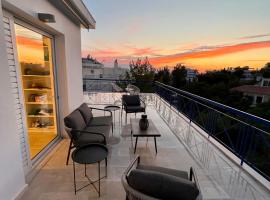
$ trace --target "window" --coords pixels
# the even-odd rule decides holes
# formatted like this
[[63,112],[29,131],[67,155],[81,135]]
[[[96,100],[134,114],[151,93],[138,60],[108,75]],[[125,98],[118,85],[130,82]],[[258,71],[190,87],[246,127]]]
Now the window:
[[258,103],[262,103],[263,97],[262,96],[258,96],[257,95],[256,100],[257,105]]
[[94,70],[92,68],[91,70],[91,74],[94,74]]
[[263,86],[268,87],[270,86],[270,81],[266,80],[264,81],[263,82]]

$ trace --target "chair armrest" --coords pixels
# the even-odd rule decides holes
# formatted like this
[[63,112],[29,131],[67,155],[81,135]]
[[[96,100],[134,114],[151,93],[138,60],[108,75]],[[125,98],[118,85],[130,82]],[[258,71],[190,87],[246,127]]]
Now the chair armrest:
[[93,124],[95,125],[88,124],[87,127],[94,127],[105,126],[109,126],[111,125],[105,124]]
[[102,136],[105,142],[105,144],[107,144],[106,139],[106,137],[101,133],[93,132],[85,130],[73,129],[72,130],[72,131],[77,132],[86,133],[98,135]]
[[133,160],[125,171],[124,174],[127,179],[127,177],[130,171],[136,163],[136,167],[140,162],[140,156],[136,156],[134,160]]
[[109,110],[98,108],[92,107],[88,105],[89,108],[91,109],[98,110],[106,112],[109,112],[112,117],[112,112]]

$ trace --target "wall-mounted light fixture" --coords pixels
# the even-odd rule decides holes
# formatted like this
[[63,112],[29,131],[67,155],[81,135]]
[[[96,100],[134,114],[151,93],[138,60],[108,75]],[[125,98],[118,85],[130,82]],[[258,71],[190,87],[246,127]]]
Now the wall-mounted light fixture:
[[38,13],[38,17],[40,21],[48,23],[55,23],[56,22],[55,19],[54,15],[46,13]]

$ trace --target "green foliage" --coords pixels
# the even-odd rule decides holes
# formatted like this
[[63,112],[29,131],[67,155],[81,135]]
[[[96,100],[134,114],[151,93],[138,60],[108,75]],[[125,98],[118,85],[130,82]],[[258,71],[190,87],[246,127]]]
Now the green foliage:
[[157,81],[161,82],[165,84],[170,84],[171,82],[171,75],[169,70],[168,67],[165,67],[161,69],[156,72],[155,77],[155,81]]
[[264,78],[270,78],[270,62],[266,63],[266,64],[260,71],[262,74]]
[[126,79],[135,81],[135,85],[140,88],[141,92],[149,92],[153,91],[152,84],[153,80],[154,82],[155,71],[151,64],[149,62],[147,58],[146,58],[142,61],[141,59],[137,59],[136,63],[132,60],[129,65],[130,66],[130,70],[126,75]]
[[185,85],[186,83],[186,73],[187,75],[186,67],[180,64],[177,64],[174,68],[171,73],[172,79],[172,86],[177,87],[175,88],[179,88]]
[[256,105],[256,107],[252,107],[247,110],[248,112],[257,116],[259,116],[265,119],[270,120],[270,100],[269,102],[261,103]]

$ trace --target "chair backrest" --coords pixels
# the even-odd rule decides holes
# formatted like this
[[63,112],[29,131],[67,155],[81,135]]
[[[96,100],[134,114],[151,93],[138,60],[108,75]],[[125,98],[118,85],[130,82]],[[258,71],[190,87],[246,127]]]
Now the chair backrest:
[[93,116],[92,110],[90,109],[86,103],[81,104],[78,108],[78,110],[79,110],[81,114],[84,119],[85,123],[87,124],[92,120]]
[[85,120],[84,119],[81,113],[78,109],[74,110],[74,111],[64,118],[64,121],[65,129],[71,140],[76,141],[80,134],[80,132],[74,131],[73,130],[73,129],[80,130],[84,130],[86,126]]
[[121,181],[123,186],[126,193],[127,199],[130,200],[139,200],[137,199],[144,200],[159,200],[156,198],[154,198],[150,196],[144,194],[134,189],[129,185],[127,181],[127,177],[129,173],[135,166],[136,169],[136,165],[138,165],[140,161],[140,157],[138,155],[131,163],[125,171],[123,175],[122,176]]
[[122,98],[123,104],[127,105],[128,106],[140,106],[140,99],[139,95],[123,95]]
[[86,126],[85,120],[84,119],[81,113],[77,108],[76,110],[75,110],[67,116],[64,119],[64,123],[66,127],[73,129],[83,130]]
[[[130,200],[140,199],[141,200],[158,200],[158,199],[147,195],[131,187],[128,182],[128,178],[129,174],[132,170],[132,169],[137,168],[138,165],[140,161],[140,159],[138,155],[128,167],[122,176],[122,184],[126,192],[127,198]],[[202,200],[202,196],[198,182],[196,174],[192,168],[190,170],[190,181],[194,180],[195,183],[198,190],[197,191],[199,190],[199,194],[197,195],[196,200]]]

